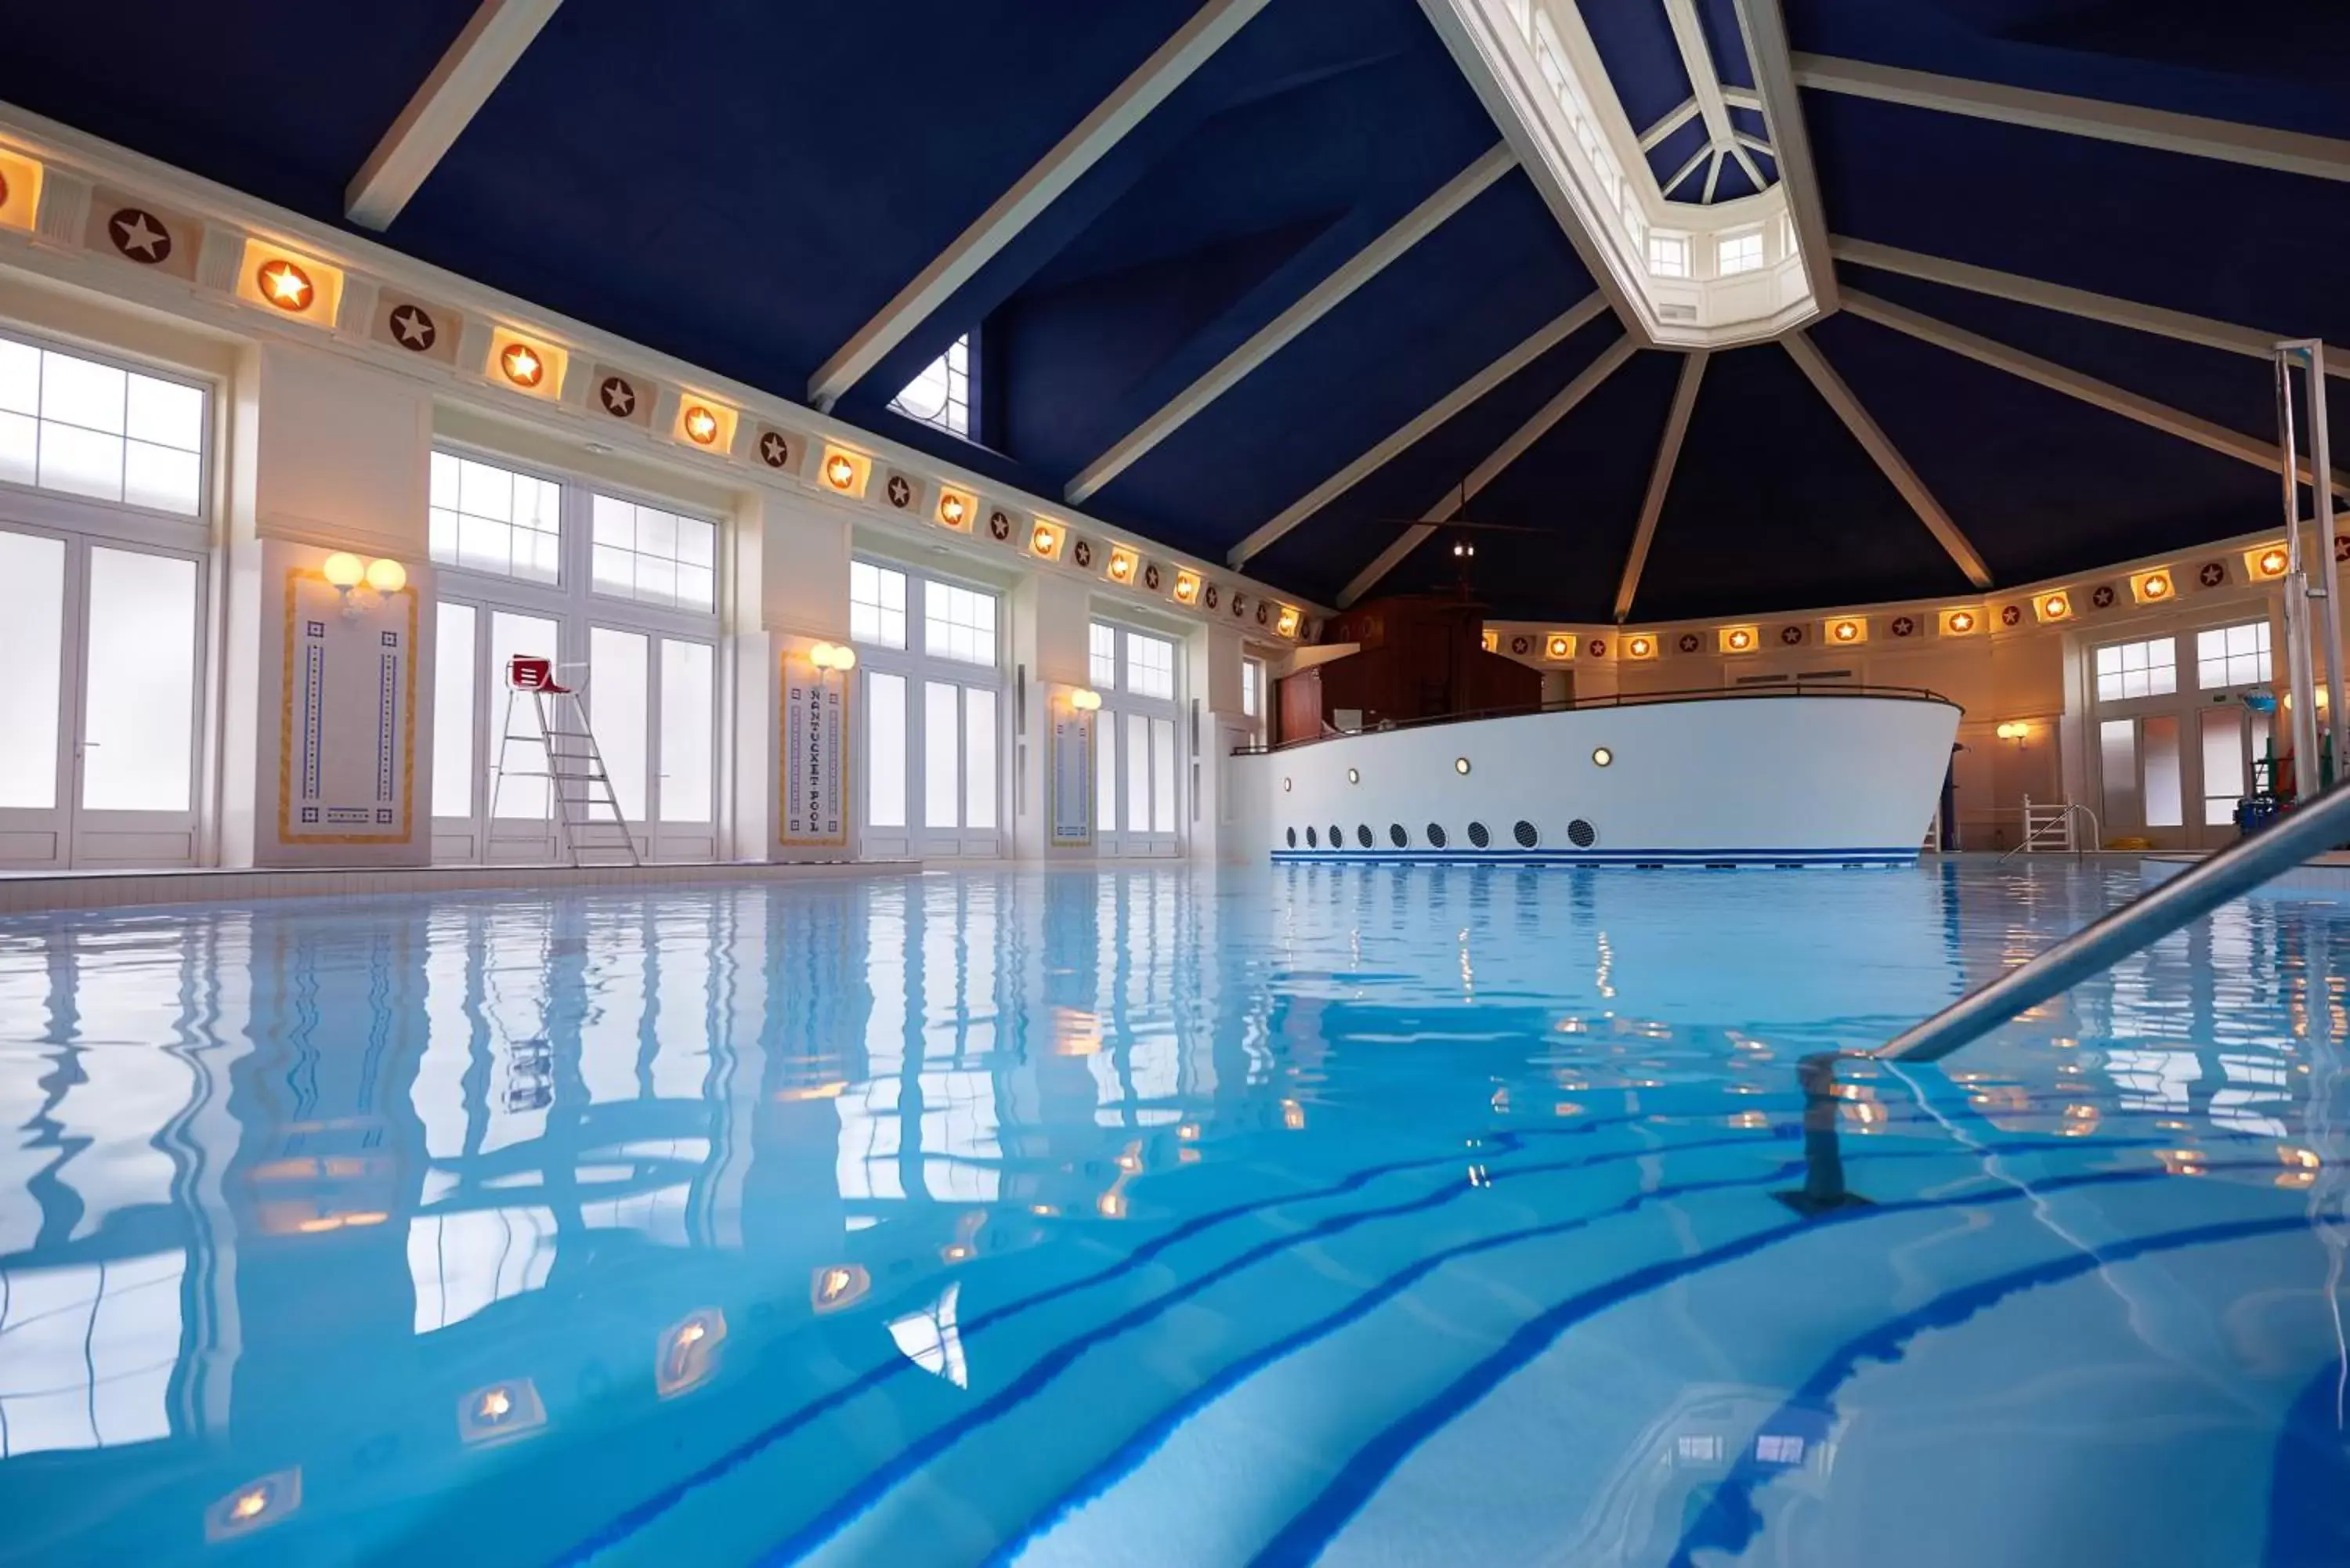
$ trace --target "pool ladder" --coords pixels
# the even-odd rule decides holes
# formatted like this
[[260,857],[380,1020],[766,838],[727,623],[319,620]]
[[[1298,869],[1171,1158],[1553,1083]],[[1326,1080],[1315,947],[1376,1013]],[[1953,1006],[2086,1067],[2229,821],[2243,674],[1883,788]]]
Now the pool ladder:
[[2350,837],[2350,783],[2336,784],[2278,818],[2274,824],[2211,855],[2188,870],[2142,893],[2023,965],[1968,995],[1870,1053],[1846,1053],[1891,1060],[1927,1062],[1941,1058],[2029,1009],[2111,967],[2221,905]]

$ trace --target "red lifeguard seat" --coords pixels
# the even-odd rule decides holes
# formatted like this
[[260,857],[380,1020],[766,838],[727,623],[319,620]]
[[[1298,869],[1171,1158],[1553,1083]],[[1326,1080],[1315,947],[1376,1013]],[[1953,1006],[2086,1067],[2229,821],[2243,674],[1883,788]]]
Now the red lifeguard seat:
[[556,680],[553,659],[537,656],[516,655],[510,658],[507,670],[509,686],[514,690],[561,693],[570,690]]

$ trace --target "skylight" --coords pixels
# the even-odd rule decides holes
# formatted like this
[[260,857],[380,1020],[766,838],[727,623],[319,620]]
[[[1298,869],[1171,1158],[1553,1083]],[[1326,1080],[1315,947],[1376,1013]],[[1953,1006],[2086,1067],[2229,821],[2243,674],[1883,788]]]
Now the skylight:
[[923,369],[889,405],[898,412],[966,440],[970,439],[970,340],[968,333],[955,341],[942,356]]

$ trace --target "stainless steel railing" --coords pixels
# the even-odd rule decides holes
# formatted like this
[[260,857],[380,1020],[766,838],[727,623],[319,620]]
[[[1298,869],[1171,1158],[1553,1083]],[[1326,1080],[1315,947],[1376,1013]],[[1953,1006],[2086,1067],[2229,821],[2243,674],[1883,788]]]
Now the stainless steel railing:
[[2035,1005],[2095,975],[2223,904],[2350,836],[2350,781],[2330,788],[2254,835],[2228,846],[2110,912],[2023,965],[1967,996],[1867,1054],[1880,1058],[1919,1062],[1938,1060]]

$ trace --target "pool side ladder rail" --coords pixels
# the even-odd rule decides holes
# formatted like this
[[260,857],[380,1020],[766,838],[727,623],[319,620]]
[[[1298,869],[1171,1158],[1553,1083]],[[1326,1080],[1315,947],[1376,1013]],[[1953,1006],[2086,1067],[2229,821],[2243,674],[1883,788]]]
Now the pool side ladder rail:
[[2109,968],[2114,964],[2350,836],[2350,781],[2335,784],[2250,836],[2241,839],[2117,908],[2019,968],[1988,983],[1871,1052],[1853,1053],[1887,1060],[1929,1062],[1940,1059],[2026,1011]]

